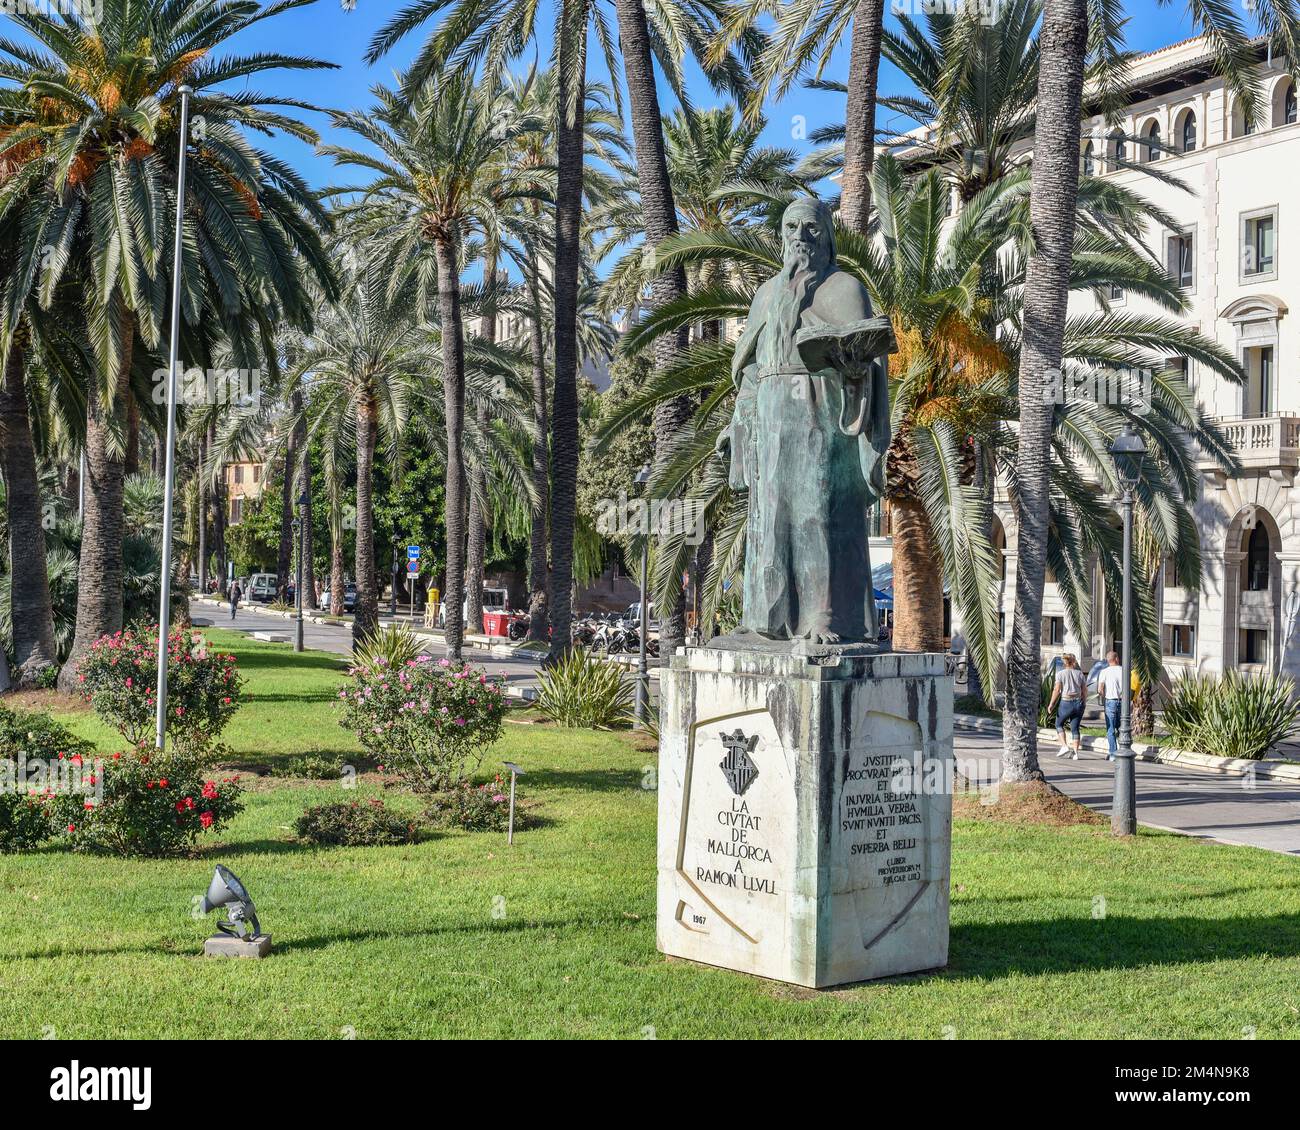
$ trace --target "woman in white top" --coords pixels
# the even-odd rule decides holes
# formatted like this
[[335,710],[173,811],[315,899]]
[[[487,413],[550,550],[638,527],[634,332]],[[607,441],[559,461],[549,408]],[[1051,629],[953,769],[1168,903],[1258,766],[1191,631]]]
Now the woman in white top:
[[1064,666],[1057,671],[1048,709],[1049,713],[1059,703],[1056,725],[1060,746],[1057,757],[1064,757],[1072,753],[1065,734],[1068,725],[1072,731],[1073,759],[1078,760],[1081,747],[1080,729],[1086,700],[1086,674],[1078,667],[1076,655],[1066,652],[1062,657]]

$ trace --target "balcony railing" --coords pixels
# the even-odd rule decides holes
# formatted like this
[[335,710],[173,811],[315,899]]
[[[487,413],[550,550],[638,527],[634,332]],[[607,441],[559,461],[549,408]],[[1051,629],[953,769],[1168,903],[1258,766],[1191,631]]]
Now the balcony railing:
[[1288,415],[1266,415],[1268,416],[1219,418],[1215,421],[1243,467],[1259,469],[1283,468],[1296,469],[1300,464],[1300,416]]

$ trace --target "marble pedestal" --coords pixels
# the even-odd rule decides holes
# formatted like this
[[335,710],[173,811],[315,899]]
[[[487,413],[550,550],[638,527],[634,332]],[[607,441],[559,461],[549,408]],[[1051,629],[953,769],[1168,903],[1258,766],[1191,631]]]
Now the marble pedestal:
[[771,647],[749,650],[689,649],[676,655],[661,677],[661,738],[659,767],[657,944],[662,953],[809,987],[823,987],[943,967],[948,955],[953,686],[941,655],[882,653],[866,646],[845,646],[814,656]]

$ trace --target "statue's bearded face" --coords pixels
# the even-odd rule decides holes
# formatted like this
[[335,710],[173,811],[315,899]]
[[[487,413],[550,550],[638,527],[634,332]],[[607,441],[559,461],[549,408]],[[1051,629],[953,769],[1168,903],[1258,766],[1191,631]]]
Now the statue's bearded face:
[[818,209],[795,204],[788,208],[782,218],[782,236],[786,263],[802,270],[818,271],[826,267],[830,261],[831,233]]

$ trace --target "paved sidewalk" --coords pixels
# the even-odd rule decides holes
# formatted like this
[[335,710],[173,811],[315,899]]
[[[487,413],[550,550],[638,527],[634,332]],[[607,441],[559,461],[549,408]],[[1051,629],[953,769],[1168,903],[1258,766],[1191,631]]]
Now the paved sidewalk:
[[[1300,783],[1254,780],[1140,761],[1136,762],[1137,820],[1148,826],[1300,856]],[[1040,763],[1049,782],[1076,800],[1109,816],[1114,776],[1114,764],[1085,752],[1078,761],[1057,758],[1055,743],[1039,742]],[[988,783],[1000,772],[1001,736],[996,733],[981,733],[959,728],[955,740],[959,771],[981,783]]]
[[[248,632],[268,632],[293,642],[296,621],[260,610],[254,605],[241,604],[234,619],[230,619],[229,604],[224,604],[219,608],[205,601],[191,600],[190,605],[191,617],[197,624]],[[523,697],[537,684],[536,663],[532,659],[494,656],[482,651],[466,649],[466,657],[492,675],[503,678],[510,694]],[[305,648],[345,655],[350,653],[352,646],[350,625],[319,622],[304,618],[304,644]],[[433,637],[421,637],[427,653],[440,657],[446,653],[445,648]]]

